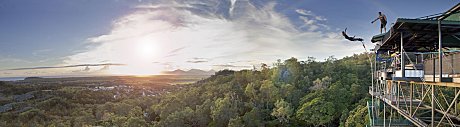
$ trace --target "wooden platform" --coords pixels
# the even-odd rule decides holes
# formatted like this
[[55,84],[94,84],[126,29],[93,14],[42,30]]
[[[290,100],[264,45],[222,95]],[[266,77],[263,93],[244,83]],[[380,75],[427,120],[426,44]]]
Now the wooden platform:
[[438,86],[453,87],[460,87],[460,83],[450,82],[410,82],[410,83],[422,85],[433,85]]

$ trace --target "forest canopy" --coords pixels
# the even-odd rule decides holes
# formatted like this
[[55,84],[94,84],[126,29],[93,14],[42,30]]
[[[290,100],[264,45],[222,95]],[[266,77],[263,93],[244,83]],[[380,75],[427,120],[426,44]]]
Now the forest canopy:
[[[368,87],[371,83],[370,67],[367,54],[358,54],[340,59],[330,57],[320,62],[311,57],[304,61],[293,58],[276,62],[271,66],[264,64],[257,70],[243,70],[239,71],[225,70],[220,71],[210,77],[191,84],[183,85],[182,88],[160,96],[132,97],[112,100],[112,94],[101,91],[97,92],[91,91],[80,91],[70,88],[60,87],[55,94],[59,95],[40,102],[30,110],[18,114],[10,113],[1,113],[0,126],[21,126],[34,125],[57,126],[84,126],[88,125],[113,126],[169,126],[173,127],[182,126],[228,126],[237,127],[246,126],[250,127],[259,126],[366,126],[367,116],[366,103]],[[2,83],[0,86],[13,90],[12,86]]]

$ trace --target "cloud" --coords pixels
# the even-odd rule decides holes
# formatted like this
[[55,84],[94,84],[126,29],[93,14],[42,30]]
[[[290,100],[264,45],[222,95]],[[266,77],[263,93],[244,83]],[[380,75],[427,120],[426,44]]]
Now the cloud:
[[109,63],[104,63],[102,64],[83,64],[75,65],[59,66],[52,66],[36,67],[25,68],[21,68],[5,69],[8,70],[29,70],[46,69],[52,69],[65,68],[82,67],[87,67],[82,71],[88,71],[90,70],[89,66],[124,66],[125,64]]
[[177,56],[179,54],[169,54],[165,56],[164,57],[164,58]]
[[304,16],[308,16],[312,17],[316,20],[321,21],[326,21],[327,19],[321,16],[319,16],[315,14],[311,11],[302,9],[296,9],[295,11],[299,14]]
[[192,60],[185,61],[187,62],[190,63],[205,63],[210,61],[211,59],[199,57],[195,57],[191,58]]
[[[335,36],[340,36],[339,31],[331,31],[326,23],[327,19],[310,11],[300,9],[294,10],[299,16],[290,17],[276,10],[277,2],[251,1],[231,1],[211,0],[207,1],[195,0],[173,0],[155,2],[151,4],[137,6],[135,11],[118,19],[113,22],[111,31],[103,35],[88,38],[87,42],[88,48],[82,51],[66,57],[63,63],[72,65],[86,63],[92,63],[105,60],[117,63],[126,63],[126,70],[141,70],[158,71],[165,68],[172,69],[189,69],[194,68],[207,70],[216,67],[245,67],[254,64],[247,62],[232,66],[226,64],[231,62],[253,60],[262,63],[271,63],[279,59],[286,59],[292,57],[296,57],[300,59],[312,56],[322,59],[332,55],[340,58],[355,53],[362,52],[359,43],[349,43]],[[155,47],[153,56],[146,57],[138,53],[138,45],[142,42],[152,43]],[[152,62],[153,60],[162,63],[168,61],[167,67]],[[298,26],[292,22],[300,22],[304,23]],[[189,59],[191,58],[209,58],[207,59]],[[206,63],[210,64],[189,64],[192,63]]]
[[186,46],[185,46],[178,48],[174,49],[168,53],[172,54],[170,53],[176,53],[186,48]]
[[299,19],[303,21],[303,25],[302,25],[298,28],[307,28],[308,31],[313,31],[317,30],[321,28],[323,28],[326,30],[330,30],[330,27],[327,25],[323,23],[323,22],[327,20],[327,19],[321,16],[319,16],[310,11],[301,9],[296,9],[296,12],[300,15],[299,18]]
[[209,61],[203,60],[190,60],[185,62],[192,63],[205,63]]
[[191,59],[198,60],[205,60],[209,58],[206,58],[198,57],[194,57]]
[[211,65],[215,68],[214,69],[220,70],[225,69],[233,69],[237,70],[244,69],[251,69],[254,67],[252,66],[244,65],[240,65],[224,64],[219,64],[217,65]]

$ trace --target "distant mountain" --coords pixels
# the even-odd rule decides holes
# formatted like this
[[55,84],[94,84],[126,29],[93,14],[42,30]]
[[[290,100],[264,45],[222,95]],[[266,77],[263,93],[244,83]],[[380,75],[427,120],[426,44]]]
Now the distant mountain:
[[161,72],[162,74],[171,75],[211,75],[215,74],[216,71],[212,70],[206,71],[198,69],[193,69],[186,71],[179,69],[172,71],[165,71]]
[[35,80],[44,79],[41,77],[28,77],[24,78],[24,80]]

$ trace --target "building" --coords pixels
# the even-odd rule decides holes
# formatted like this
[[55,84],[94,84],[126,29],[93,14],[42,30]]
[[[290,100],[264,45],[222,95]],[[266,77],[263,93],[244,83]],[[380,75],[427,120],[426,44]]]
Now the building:
[[457,108],[460,84],[460,3],[446,11],[446,12],[414,19],[398,18],[388,32],[373,36],[371,41],[376,44],[374,50],[375,56],[375,61],[373,61],[373,82],[369,90],[372,99],[368,104],[370,122],[370,126],[460,126],[460,120]]

